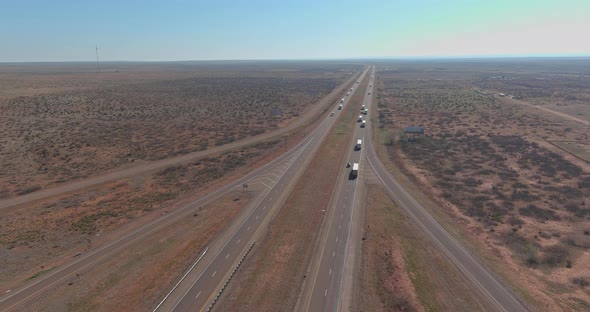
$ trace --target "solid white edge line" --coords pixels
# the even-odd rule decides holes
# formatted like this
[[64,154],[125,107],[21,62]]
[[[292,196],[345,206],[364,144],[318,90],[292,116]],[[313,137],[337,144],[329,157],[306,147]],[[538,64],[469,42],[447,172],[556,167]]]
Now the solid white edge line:
[[177,283],[172,289],[163,299],[156,307],[153,311],[153,312],[157,311],[160,307],[165,301],[186,277],[192,270],[201,259],[206,253],[208,251],[208,247],[207,246],[205,250],[201,255],[189,269],[184,275]]

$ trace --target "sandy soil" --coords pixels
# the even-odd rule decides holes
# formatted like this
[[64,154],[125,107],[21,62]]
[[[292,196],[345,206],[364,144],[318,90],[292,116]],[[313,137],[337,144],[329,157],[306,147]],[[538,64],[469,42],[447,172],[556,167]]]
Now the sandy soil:
[[[64,72],[19,74],[3,72],[0,65],[0,80],[8,87],[0,92],[0,178],[0,198],[8,198],[33,192],[39,189],[151,160],[167,158],[209,148],[260,134],[291,122],[351,75],[331,66],[311,72],[303,65],[298,65],[295,71],[266,72],[255,68],[239,68],[215,67],[207,68],[187,66],[192,70],[163,69],[158,73],[152,68],[133,68],[134,72],[120,73],[91,73],[65,67]],[[38,87],[46,92],[30,89]],[[142,73],[147,76],[136,80]]]
[[[462,230],[484,248],[482,257],[516,285],[520,294],[541,309],[566,310],[590,307],[590,296],[573,282],[574,278],[583,278],[590,275],[590,268],[585,260],[590,251],[587,243],[590,224],[587,203],[590,178],[588,163],[550,144],[549,140],[588,141],[588,135],[585,126],[557,115],[510,104],[489,94],[475,92],[471,89],[469,75],[453,72],[458,76],[435,80],[406,79],[397,73],[382,71],[379,84],[379,117],[382,128],[390,132],[385,141],[392,159],[428,194],[432,194],[441,207]],[[427,136],[407,143],[399,129],[410,125],[425,125]]]

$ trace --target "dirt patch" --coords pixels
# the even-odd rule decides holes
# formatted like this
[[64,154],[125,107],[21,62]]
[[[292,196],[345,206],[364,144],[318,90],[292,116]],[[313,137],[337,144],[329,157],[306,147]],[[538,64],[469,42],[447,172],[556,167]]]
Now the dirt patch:
[[[523,290],[524,296],[543,306],[550,306],[554,309],[567,309],[590,301],[588,294],[563,292],[572,289],[571,281],[563,278],[563,269],[588,274],[590,267],[577,259],[585,258],[590,249],[571,242],[570,237],[581,235],[590,225],[590,210],[587,206],[590,178],[588,164],[547,143],[548,140],[587,141],[588,133],[586,127],[541,111],[532,111],[521,106],[506,105],[505,101],[482,91],[473,91],[473,86],[482,82],[477,69],[458,71],[454,64],[447,64],[447,72],[445,76],[432,70],[415,71],[413,77],[407,78],[394,71],[379,72],[378,107],[379,128],[385,133],[385,144],[390,158],[426,192],[430,194],[461,227],[486,248],[488,253],[498,260],[497,267],[510,272],[507,276]],[[426,129],[426,136],[408,142],[401,129],[409,125],[423,125]],[[425,77],[442,77],[438,79],[419,79],[415,76]]]
[[394,215],[387,210],[394,209],[393,204],[386,196],[383,190],[379,190],[375,187],[370,187],[366,199],[366,206],[367,210],[365,240],[363,246],[362,270],[363,274],[360,283],[360,300],[358,306],[355,310],[364,311],[425,311],[417,299],[415,290],[408,274],[404,257],[404,253],[400,244],[400,238],[393,233],[393,228],[396,224],[393,219]]
[[362,270],[359,307],[355,310],[362,311],[472,311],[489,309],[479,295],[461,275],[461,274],[438,250],[424,233],[397,208],[381,187],[369,186],[367,197],[366,239],[363,246]]
[[[186,71],[163,70],[160,80],[152,68],[145,68],[147,78],[134,80],[138,73],[102,79],[103,73],[93,75],[86,72],[49,73],[44,72],[25,75],[3,74],[0,67],[0,80],[19,89],[21,93],[0,97],[0,185],[0,196],[7,198],[24,194],[33,190],[67,182],[134,165],[139,162],[166,158],[203,150],[270,131],[293,120],[349,77],[338,68],[329,66],[312,72],[304,65],[298,65],[295,71],[269,73],[255,68],[232,69],[222,66],[206,68],[196,67]],[[26,88],[26,81],[52,90],[46,93],[40,93]],[[75,84],[75,77],[81,80]]]

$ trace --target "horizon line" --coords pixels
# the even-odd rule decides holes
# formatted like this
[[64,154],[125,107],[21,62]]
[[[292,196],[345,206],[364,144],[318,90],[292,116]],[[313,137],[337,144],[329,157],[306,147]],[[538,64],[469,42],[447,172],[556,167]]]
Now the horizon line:
[[[478,59],[542,59],[555,58],[590,58],[590,53],[586,54],[524,54],[487,55],[450,55],[430,56],[426,55],[420,56],[383,56],[361,57],[311,58],[263,58],[241,59],[195,59],[173,60],[104,60],[100,63],[171,63],[175,62],[179,63],[186,62],[245,62],[268,61],[348,61],[371,60],[423,60]],[[73,61],[59,60],[54,61],[0,61],[0,64],[15,64],[38,63],[95,63],[96,60]]]

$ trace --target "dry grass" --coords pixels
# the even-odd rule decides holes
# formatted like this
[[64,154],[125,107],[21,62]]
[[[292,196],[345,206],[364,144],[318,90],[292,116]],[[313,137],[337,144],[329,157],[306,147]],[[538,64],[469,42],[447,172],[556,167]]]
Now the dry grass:
[[158,211],[170,205],[176,200],[215,181],[229,177],[244,169],[250,170],[250,164],[259,166],[262,159],[268,160],[270,155],[280,152],[278,140],[254,144],[247,148],[225,153],[214,158],[202,159],[185,165],[170,167],[155,173],[114,182],[83,193],[63,197],[57,200],[50,199],[23,209],[3,211],[0,226],[4,230],[0,234],[0,245],[8,252],[1,262],[0,280],[7,281],[36,266],[75,249],[86,245],[86,240],[96,235],[103,235],[135,220],[153,211]]
[[[188,66],[187,70],[163,67],[159,73],[153,68],[132,68],[126,73],[90,73],[66,67],[63,73],[50,73],[44,72],[21,75],[0,72],[0,80],[20,91],[0,95],[0,196],[4,198],[26,193],[37,189],[86,177],[146,160],[161,159],[200,150],[256,135],[286,125],[351,75],[341,70],[355,68],[346,64],[339,67],[324,64],[313,70],[306,64],[285,65],[280,63],[273,66],[250,67],[230,66]],[[26,82],[46,92],[37,92],[27,87]],[[148,77],[136,80],[142,73]]]
[[361,294],[358,311],[474,311],[488,309],[477,292],[462,278],[461,274],[438,250],[424,233],[416,227],[414,223],[405,216],[380,187],[370,186],[367,195],[366,239],[363,246],[362,275],[360,283]]
[[92,268],[70,278],[67,283],[63,283],[55,287],[45,295],[24,307],[25,311],[45,311],[49,309],[63,311],[145,311],[153,308],[193,261],[216,234],[223,230],[242,208],[248,205],[255,196],[251,194],[245,194],[235,191],[209,205],[196,208],[192,216],[150,235],[139,243],[130,247]]
[[[538,288],[515,281],[520,287],[530,290],[536,300],[562,308],[590,301],[590,295],[580,291],[570,294],[555,290],[557,284],[564,289],[574,290],[570,280],[575,274],[590,272],[586,257],[590,251],[584,244],[571,243],[571,237],[578,236],[590,227],[590,211],[587,200],[590,196],[590,177],[588,164],[549,144],[548,140],[587,141],[589,133],[586,127],[550,114],[508,104],[503,100],[473,88],[488,80],[486,71],[476,68],[459,70],[456,64],[448,63],[443,74],[437,69],[406,70],[410,75],[391,70],[378,73],[378,115],[381,129],[388,132],[387,149],[393,160],[420,185],[435,197],[441,205],[470,232],[487,245],[490,252],[510,263],[503,268],[511,271],[518,267],[524,272],[531,272],[544,284],[535,283]],[[404,126],[424,124],[428,135],[413,142],[406,141],[400,131]],[[548,300],[547,295],[560,301]]]

